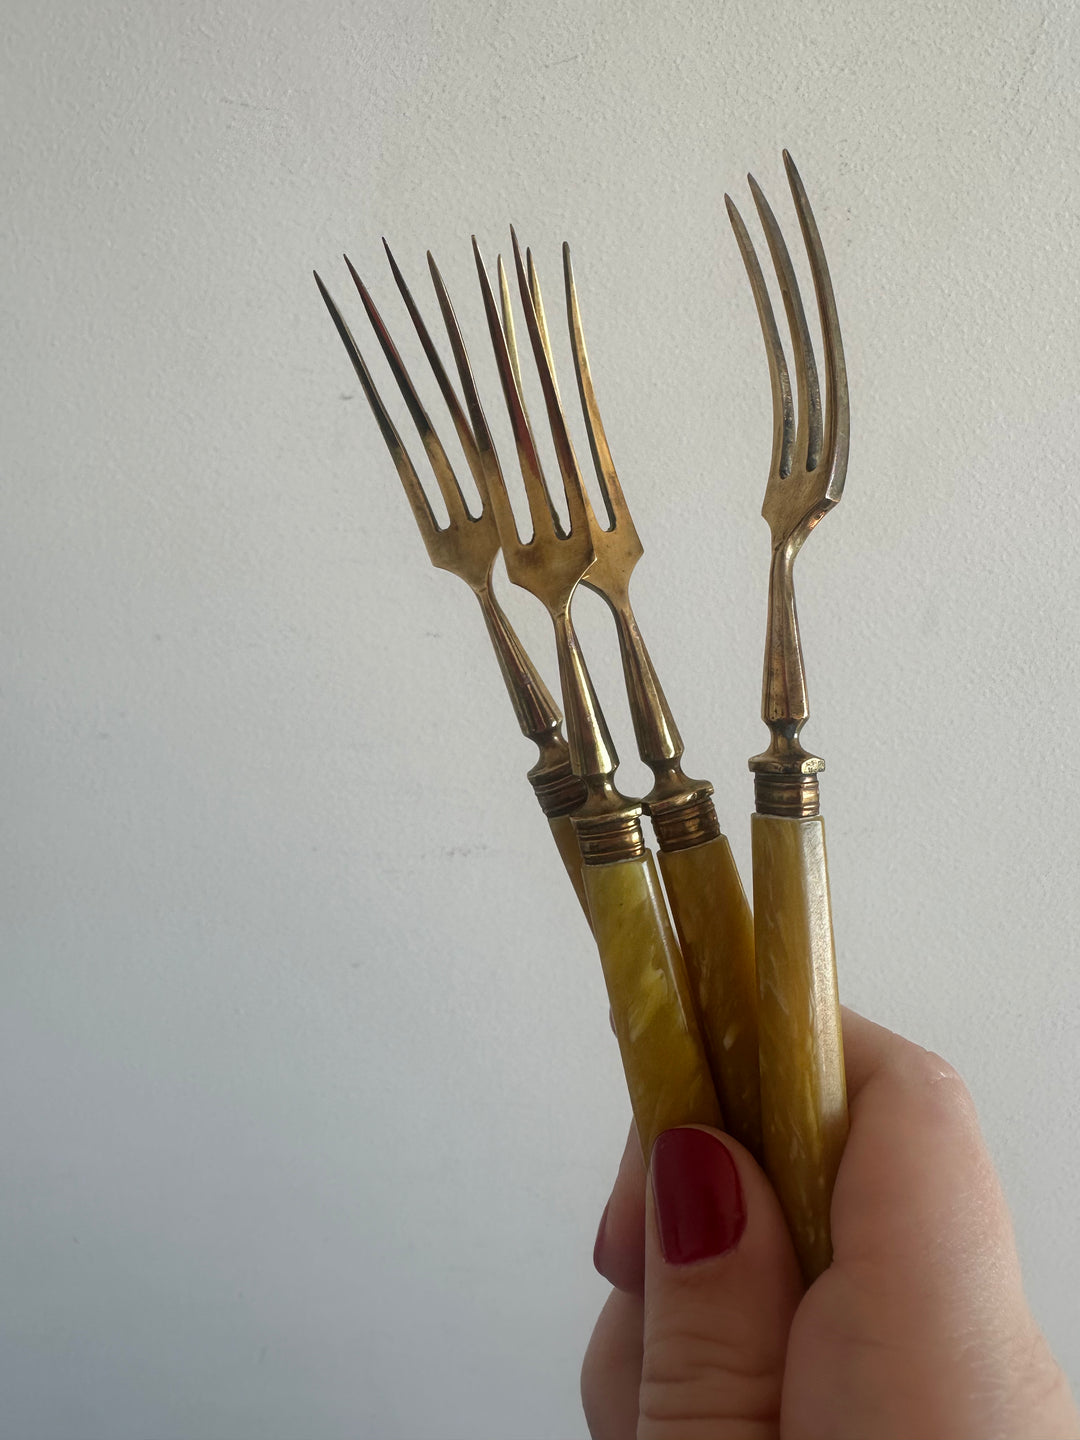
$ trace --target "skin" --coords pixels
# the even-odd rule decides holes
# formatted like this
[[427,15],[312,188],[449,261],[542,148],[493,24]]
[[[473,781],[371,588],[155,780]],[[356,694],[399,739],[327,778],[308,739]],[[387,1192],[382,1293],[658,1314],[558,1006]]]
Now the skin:
[[843,1018],[852,1128],[835,1186],[832,1214],[834,1263],[805,1293],[775,1193],[750,1155],[728,1136],[720,1137],[736,1162],[746,1204],[747,1228],[728,1254],[679,1266],[666,1264],[660,1250],[653,1198],[633,1131],[598,1236],[596,1266],[614,1287],[596,1325],[582,1368],[582,1395],[592,1440],[935,1440],[1080,1440],[1080,1419],[1066,1382],[1025,1302],[1009,1213],[979,1129],[971,1096],[955,1071],[941,1058],[849,1011]]

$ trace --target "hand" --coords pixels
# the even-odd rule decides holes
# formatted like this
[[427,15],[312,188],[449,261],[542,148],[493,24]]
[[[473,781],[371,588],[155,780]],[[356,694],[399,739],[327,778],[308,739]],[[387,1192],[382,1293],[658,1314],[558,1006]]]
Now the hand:
[[597,1322],[582,1368],[582,1395],[592,1440],[990,1440],[1078,1440],[1080,1421],[1067,1384],[1025,1302],[1008,1211],[965,1085],[946,1061],[847,1011],[843,1021],[852,1123],[831,1206],[834,1263],[805,1293],[776,1195],[752,1157],[734,1139],[697,1127],[666,1132],[654,1147],[649,1185],[633,1130],[596,1240],[596,1267],[615,1287]]

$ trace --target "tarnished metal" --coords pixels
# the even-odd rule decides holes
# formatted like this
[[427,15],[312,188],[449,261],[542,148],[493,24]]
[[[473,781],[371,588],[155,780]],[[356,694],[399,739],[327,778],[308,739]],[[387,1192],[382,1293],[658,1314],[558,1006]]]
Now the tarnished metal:
[[777,773],[758,769],[754,777],[755,807],[758,813],[795,818],[810,818],[819,814],[819,787],[817,773]]
[[[562,405],[539,278],[531,250],[523,263],[514,239],[520,285],[534,319],[537,363],[544,375],[544,395],[561,466],[570,468],[570,483],[579,491],[594,557],[581,583],[604,598],[613,615],[638,753],[654,774],[654,784],[641,803],[652,819],[660,848],[680,848],[710,840],[720,834],[708,780],[690,780],[683,770],[683,742],[629,600],[629,581],[643,550],[611,456],[592,381],[569,245],[562,245],[567,317],[579,396],[606,516],[606,527],[599,523],[577,466]],[[502,259],[498,265],[504,340],[522,411],[521,369]]]
[[[641,803],[651,819],[661,849],[683,848],[709,840],[720,834],[709,781],[690,779],[682,769],[683,742],[636,619],[629,596],[630,577],[644,551],[613,462],[596,398],[585,341],[569,246],[563,245],[563,264],[568,326],[581,406],[607,523],[602,525],[594,512],[570,444],[559,452],[573,468],[573,483],[582,495],[584,514],[595,557],[582,582],[605,600],[614,618],[634,731],[640,758],[653,771],[654,784]],[[527,250],[524,267],[517,256],[523,292],[530,297],[538,341],[537,362],[550,379],[544,390],[553,433],[567,434],[539,278],[531,250]],[[520,374],[504,290],[504,331],[514,375]]]
[[[643,848],[639,820],[641,803],[620,793],[613,779],[619,762],[574,628],[569,608],[576,588],[596,558],[586,509],[587,499],[560,408],[553,368],[548,362],[544,337],[515,236],[514,251],[522,305],[548,412],[570,523],[564,527],[554,507],[522,397],[519,363],[508,339],[509,324],[500,313],[480,250],[474,238],[473,249],[492,343],[512,429],[533,531],[530,540],[522,541],[501,473],[488,475],[488,490],[509,578],[541,600],[553,621],[572,766],[585,783],[586,797],[573,816],[586,866],[640,856]],[[506,284],[500,286],[505,310],[510,308]]]
[[[386,246],[391,268],[454,424],[464,454],[482,500],[480,514],[471,515],[451,463],[368,290],[346,256],[346,260],[375,333],[414,422],[448,512],[448,525],[439,526],[416,470],[372,378],[353,335],[318,274],[314,277],[384,437],[432,564],[462,578],[476,596],[522,733],[538,746],[538,760],[527,774],[544,812],[551,819],[576,809],[584,797],[584,786],[572,769],[568,745],[562,733],[562,716],[491,587],[493,567],[499,548],[499,535],[487,495],[487,478],[495,453],[484,454],[393,255]],[[453,318],[448,298],[437,280],[440,305]],[[469,366],[462,347],[459,363]]]
[[748,177],[785,306],[795,367],[798,416],[796,421],[788,369],[763,274],[747,230],[730,196],[724,198],[749,278],[768,354],[774,413],[773,450],[762,513],[771,528],[772,544],[762,706],[762,716],[771,733],[769,749],[748,761],[756,776],[757,811],[766,815],[817,815],[817,784],[792,786],[790,777],[812,777],[824,768],[824,761],[804,750],[799,735],[808,717],[808,702],[793,583],[794,560],[811,530],[841,498],[846,474],[849,438],[849,405],[845,364],[833,290],[816,222],[794,163],[785,150],[784,162],[812,272],[822,330],[826,391],[824,408],[805,312],[787,247],[771,208],[753,177]]
[[[592,511],[573,449],[560,396],[539,281],[531,252],[523,259],[514,236],[514,260],[535,363],[572,518],[569,538],[547,514],[546,491],[531,496],[535,524],[532,557],[543,568],[577,536],[575,572],[606,600],[614,615],[639,751],[654,773],[654,784],[646,801],[661,850],[660,863],[691,993],[701,1022],[702,1042],[728,1129],[756,1154],[761,1147],[753,921],[728,843],[719,830],[709,782],[689,779],[681,767],[682,742],[629,602],[629,579],[642,548],[613,465],[592,384],[569,252],[563,249],[569,327],[581,402],[608,524],[602,528]],[[638,985],[652,975],[649,946],[667,959],[676,990],[678,972],[668,922],[636,818],[637,807],[624,811],[608,786],[614,754],[603,730],[589,753],[576,745],[577,728],[603,722],[563,686],[572,755],[593,790],[587,805],[573,815],[585,864],[583,876],[597,936],[609,984],[624,974],[616,960],[621,945],[628,944]],[[526,478],[536,489],[539,470],[524,414],[505,283],[502,325],[489,302],[488,313]],[[541,594],[555,614],[568,614],[574,587],[565,583],[550,589],[531,571],[520,581]],[[612,1007],[617,1029],[627,997],[617,979]],[[509,569],[517,535],[502,534]],[[622,871],[622,891],[605,883],[615,871]],[[618,906],[618,916],[603,913],[601,901]],[[638,857],[639,874],[634,878],[632,861]],[[495,510],[502,532],[503,510]]]

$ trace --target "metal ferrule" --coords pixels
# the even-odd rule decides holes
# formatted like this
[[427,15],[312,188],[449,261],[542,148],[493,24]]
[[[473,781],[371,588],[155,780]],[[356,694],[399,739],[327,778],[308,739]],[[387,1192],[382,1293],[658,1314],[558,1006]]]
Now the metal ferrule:
[[760,772],[755,773],[755,806],[757,813],[784,818],[813,818],[819,814],[819,788],[817,774],[791,774]]
[[640,822],[642,803],[621,794],[613,782],[619,759],[599,703],[570,617],[568,605],[553,615],[572,767],[586,791],[585,798],[572,817],[585,865],[605,864],[640,856],[645,851]]
[[640,759],[653,771],[654,783],[641,805],[652,820],[657,843],[662,850],[689,848],[720,835],[715,809],[709,798],[713,792],[711,782],[689,778],[682,768],[683,742],[634,616],[626,589],[610,586],[599,591],[608,602],[616,621],[626,687]]
[[563,741],[559,757],[553,756],[547,764],[543,755],[537,765],[528,772],[528,778],[543,812],[549,818],[570,814],[584,803],[588,791],[581,777],[572,772],[568,749]]
[[649,810],[658,844],[661,850],[668,852],[691,848],[718,837],[721,833],[715,807],[711,798],[712,786],[682,795],[667,803],[651,803]]
[[629,805],[626,809],[596,816],[578,814],[572,817],[584,864],[588,866],[604,865],[641,857],[646,853],[644,839],[640,823],[640,807]]

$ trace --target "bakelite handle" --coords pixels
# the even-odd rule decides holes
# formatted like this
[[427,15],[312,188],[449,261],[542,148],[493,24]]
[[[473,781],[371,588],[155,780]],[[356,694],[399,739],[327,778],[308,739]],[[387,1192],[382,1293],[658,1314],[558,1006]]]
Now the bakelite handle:
[[564,866],[587,921],[591,922],[583,877],[583,863],[578,839],[569,815],[548,816],[548,823]]
[[696,998],[706,1048],[728,1131],[761,1160],[762,1142],[754,920],[726,836],[721,835],[702,844],[677,851],[659,853],[659,865],[690,981]]
[[807,1283],[828,1267],[832,1256],[829,1216],[833,1185],[848,1130],[847,1099],[823,819],[752,816],[752,839],[755,939],[759,1000],[759,1036],[765,1165],[784,1210]]
[[639,1140],[647,1164],[655,1138],[670,1127],[697,1123],[723,1128],[722,1115],[709,1067],[682,958],[668,917],[651,852],[640,857],[602,865],[586,865],[583,871],[588,904],[605,979]]

